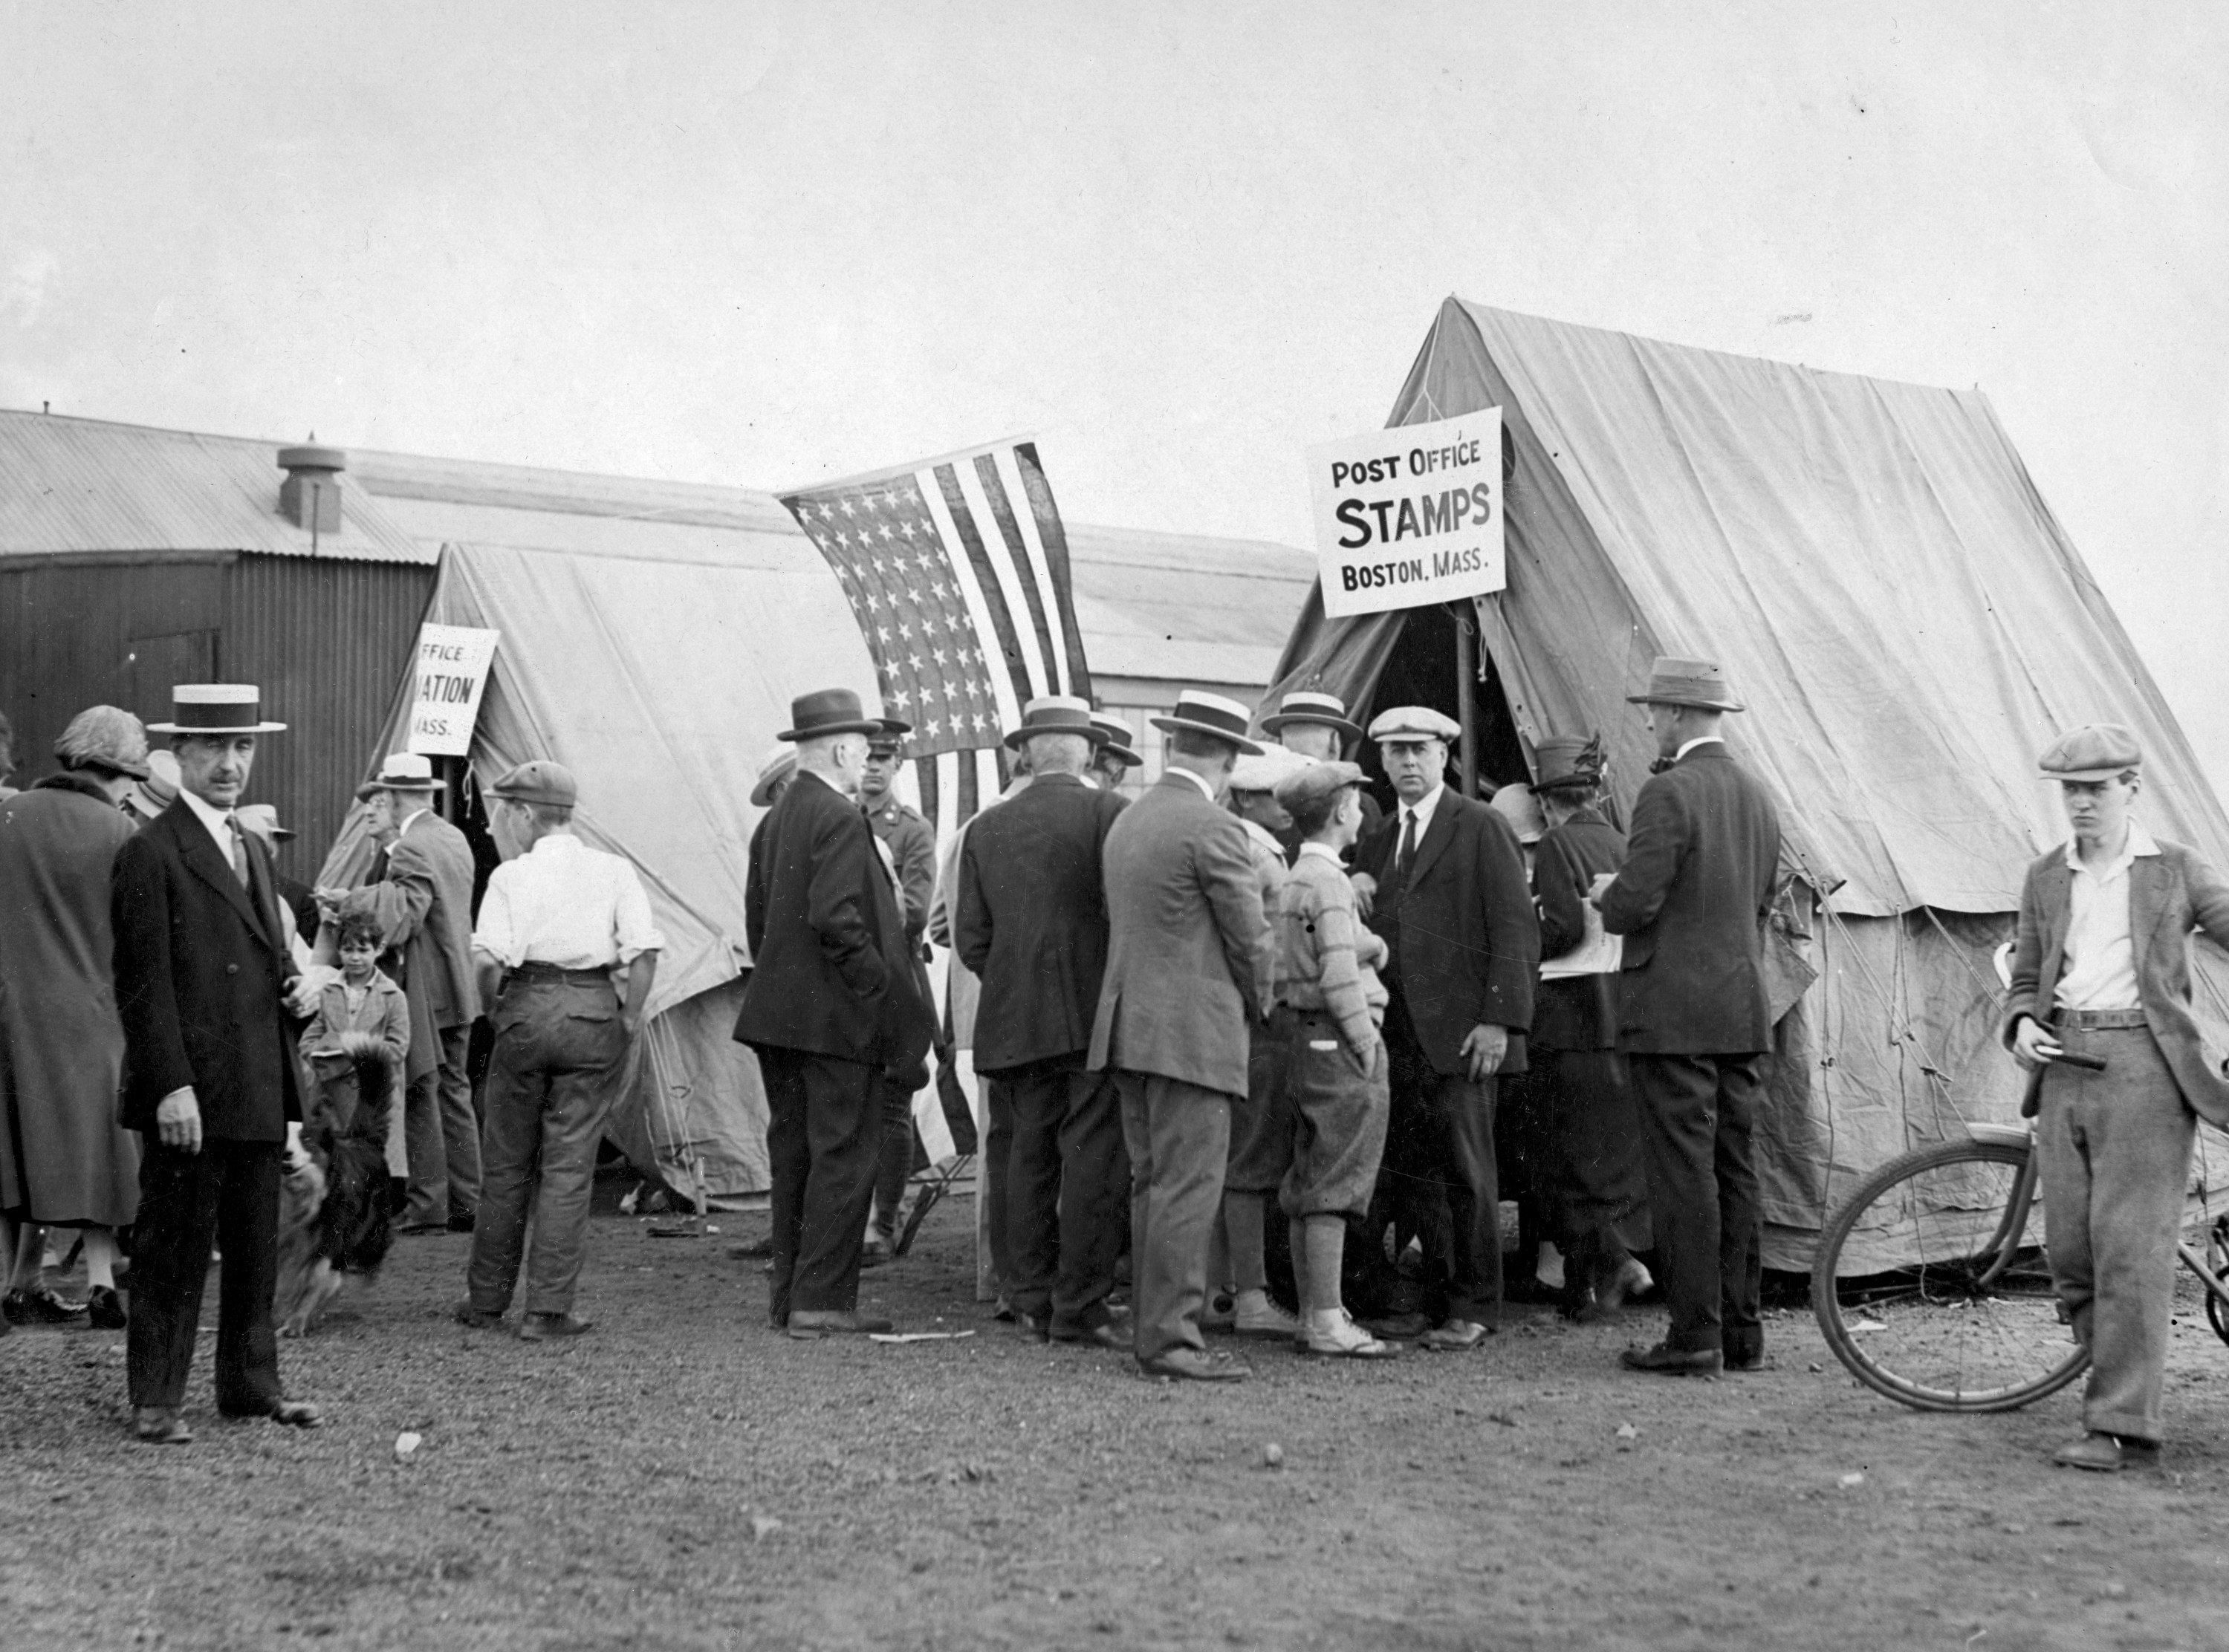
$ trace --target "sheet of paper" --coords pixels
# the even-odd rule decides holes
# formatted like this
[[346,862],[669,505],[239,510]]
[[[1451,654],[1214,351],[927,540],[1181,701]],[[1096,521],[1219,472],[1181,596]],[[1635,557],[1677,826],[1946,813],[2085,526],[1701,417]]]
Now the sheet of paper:
[[1591,905],[1582,903],[1586,932],[1579,944],[1570,951],[1556,958],[1544,959],[1539,970],[1543,980],[1562,979],[1587,975],[1616,972],[1622,968],[1623,937],[1605,932],[1599,911]]

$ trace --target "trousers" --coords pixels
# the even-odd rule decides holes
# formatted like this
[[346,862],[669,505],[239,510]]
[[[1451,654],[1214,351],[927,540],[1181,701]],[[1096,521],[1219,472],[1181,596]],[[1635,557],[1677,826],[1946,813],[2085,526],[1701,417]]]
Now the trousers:
[[[566,1313],[572,1308],[583,1257],[596,1155],[627,1048],[612,983],[513,975],[505,984],[492,1015],[496,1039],[485,1086],[480,1198],[467,1274],[469,1301],[483,1313],[501,1314],[513,1298],[524,1255],[527,1314]],[[530,1214],[532,1235],[530,1256],[526,1254]]]
[[1114,1070],[1124,1137],[1132,1168],[1131,1198],[1134,1355],[1142,1364],[1180,1348],[1204,1348],[1198,1321],[1206,1292],[1206,1245],[1220,1201],[1228,1148],[1232,1097],[1166,1075]]
[[152,1131],[144,1133],[139,1205],[135,1224],[127,1335],[127,1384],[133,1406],[177,1408],[183,1402],[194,1350],[213,1241],[221,1247],[220,1309],[214,1380],[218,1410],[230,1416],[263,1416],[282,1399],[273,1316],[281,1143],[204,1139],[198,1154],[166,1147]]
[[2065,1047],[2107,1059],[2103,1073],[2054,1064],[2043,1075],[2037,1137],[2048,1255],[2055,1284],[2076,1335],[2093,1355],[2084,1399],[2084,1428],[2156,1443],[2162,1437],[2162,1402],[2177,1256],[2195,1120],[2148,1028],[2064,1031]]
[[1388,1010],[1384,1029],[1388,1059],[1390,1104],[1382,1175],[1390,1181],[1398,1222],[1422,1237],[1427,1310],[1435,1316],[1499,1327],[1503,1287],[1494,1121],[1499,1080],[1439,1073],[1416,1039],[1398,1000]]
[[986,1076],[1001,1098],[1012,1124],[1004,1202],[1008,1227],[1007,1251],[1013,1273],[1008,1290],[1011,1306],[1036,1319],[1048,1316],[1053,1333],[1086,1332],[1110,1316],[1104,1301],[1113,1289],[1123,1230],[1121,1206],[1128,1195],[1130,1170],[1117,1087],[1105,1073],[1085,1072],[1080,1053],[1001,1071]]
[[1765,1058],[1762,1053],[1679,1054],[1630,1053],[1626,1060],[1639,1107],[1654,1241],[1670,1311],[1667,1346],[1684,1351],[1722,1350],[1731,1360],[1761,1355],[1762,1218],[1752,1143]]
[[896,1216],[914,1169],[916,1134],[912,1119],[913,1092],[886,1075],[877,1079],[881,1112],[881,1124],[873,1198],[873,1221],[877,1236],[887,1245],[896,1244]]
[[872,1197],[883,1120],[877,1069],[866,1063],[769,1046],[755,1046],[768,1101],[768,1144],[772,1178],[773,1270],[768,1309],[771,1324],[782,1329],[793,1310],[849,1312],[856,1308],[865,1220]]
[[475,1215],[479,1201],[481,1172],[480,1124],[473,1108],[466,1064],[471,1028],[465,1024],[440,1030],[439,1067],[408,1084],[405,1098],[405,1135],[408,1170],[408,1201],[403,1220],[409,1226],[444,1226],[452,1218]]

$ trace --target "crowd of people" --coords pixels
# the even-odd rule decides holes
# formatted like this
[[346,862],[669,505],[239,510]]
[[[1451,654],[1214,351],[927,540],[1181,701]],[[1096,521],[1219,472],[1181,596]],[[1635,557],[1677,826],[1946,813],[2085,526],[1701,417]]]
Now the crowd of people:
[[[915,1150],[912,1099],[935,1075],[955,1140],[984,1154],[985,1226],[1003,1315],[1037,1338],[1121,1350],[1151,1376],[1228,1383],[1249,1373],[1206,1333],[1271,1339],[1326,1359],[1474,1352],[1498,1330],[1506,1298],[1502,1155],[1513,1142],[1564,1314],[1596,1321],[1661,1285],[1667,1329],[1621,1356],[1633,1370],[1680,1376],[1763,1367],[1762,1226],[1753,1142],[1774,1034],[1759,954],[1780,880],[1781,830],[1769,791],[1733,758],[1721,720],[1743,709],[1713,663],[1665,657],[1635,696],[1660,753],[1621,833],[1609,816],[1601,731],[1538,740],[1532,784],[1481,801],[1448,780],[1457,724],[1429,706],[1390,707],[1362,728],[1334,695],[1300,689],[1269,714],[1194,690],[1163,714],[1164,772],[1132,797],[1133,732],[1078,697],[1032,700],[1005,737],[1012,782],[945,845],[892,791],[909,730],[839,687],[800,695],[755,788],[745,900],[751,964],[734,1037],[753,1051],[769,1106],[768,1323],[799,1340],[892,1329],[858,1303],[861,1269],[888,1258]],[[58,772],[0,799],[0,1194],[8,1272],[3,1320],[123,1327],[137,1437],[183,1444],[185,1389],[212,1252],[221,1258],[215,1399],[222,1413],[315,1427],[320,1411],[281,1386],[274,1324],[284,1226],[326,1207],[301,1254],[328,1271],[386,1252],[391,1179],[401,1233],[471,1233],[460,1322],[538,1341],[589,1332],[575,1304],[599,1145],[649,1000],[663,944],[636,868],[575,836],[576,778],[555,761],[525,762],[487,786],[499,865],[475,904],[472,844],[433,806],[444,784],[424,757],[395,753],[358,792],[378,855],[356,887],[302,888],[275,871],[276,816],[242,800],[267,722],[252,685],[182,685],[169,722],[93,707],[55,743]],[[2200,1057],[2186,957],[2193,928],[2229,942],[2229,886],[2190,851],[2152,839],[2131,816],[2142,756],[2125,728],[2095,725],[2046,752],[2073,835],[2028,870],[2003,1040],[2031,1071],[2054,1277],[2093,1365],[2084,1432],[2058,1460],[2110,1470],[2156,1452],[2174,1233],[2195,1111],[2229,1122],[2229,1085]],[[85,1264],[83,1301],[48,1282],[52,1243],[72,1232]],[[471,1029],[485,1015],[494,1041],[478,1101],[467,1068]],[[1394,798],[1384,810],[1351,754],[1369,741]],[[981,1128],[955,1073],[964,1047],[983,1084]],[[949,949],[941,1013],[928,942]]]

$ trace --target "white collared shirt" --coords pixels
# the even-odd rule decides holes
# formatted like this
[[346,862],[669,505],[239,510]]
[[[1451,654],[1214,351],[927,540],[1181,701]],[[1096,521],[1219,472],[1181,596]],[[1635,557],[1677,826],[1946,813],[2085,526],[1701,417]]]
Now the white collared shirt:
[[1673,760],[1675,764],[1699,746],[1710,743],[1725,744],[1723,737],[1718,735],[1705,735],[1687,740],[1680,745],[1674,752]]
[[191,791],[182,788],[179,795],[208,830],[219,848],[222,857],[228,866],[235,866],[233,816],[230,810],[221,810]]
[[1399,854],[1399,846],[1407,829],[1407,817],[1413,816],[1416,823],[1413,842],[1419,848],[1435,817],[1437,804],[1447,791],[1443,781],[1434,787],[1427,796],[1413,806],[1404,804],[1397,804],[1396,820],[1396,855]]
[[2070,839],[2064,852],[2071,872],[2069,921],[2061,971],[2053,994],[2058,1007],[2075,1010],[2123,1010],[2141,1008],[2130,925],[2130,870],[2136,857],[2158,855],[2158,844],[2142,827],[2131,820],[2123,852],[2102,869],[2094,869],[2082,862],[2076,841]]
[[641,952],[661,950],[665,942],[655,925],[643,887],[633,865],[620,857],[590,848],[570,833],[553,833],[538,838],[530,851],[497,868],[487,885],[472,939],[473,947],[510,969],[528,962],[579,970],[626,964]]
[[1211,804],[1216,801],[1216,792],[1212,784],[1196,772],[1176,765],[1170,765],[1165,769],[1164,773],[1179,775],[1198,787]]

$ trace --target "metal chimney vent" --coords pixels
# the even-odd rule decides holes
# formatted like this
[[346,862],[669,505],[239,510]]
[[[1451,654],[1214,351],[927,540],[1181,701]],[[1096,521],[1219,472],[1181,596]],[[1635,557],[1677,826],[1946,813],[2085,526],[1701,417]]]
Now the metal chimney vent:
[[280,514],[295,525],[321,535],[339,532],[342,523],[342,493],[337,477],[345,469],[346,455],[343,450],[318,445],[300,445],[279,449],[276,463],[287,473],[279,490]]

